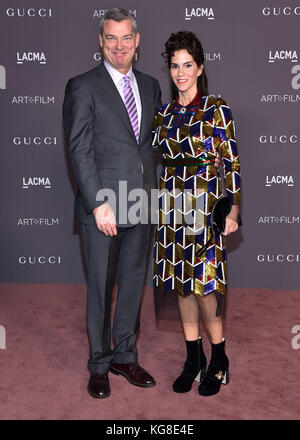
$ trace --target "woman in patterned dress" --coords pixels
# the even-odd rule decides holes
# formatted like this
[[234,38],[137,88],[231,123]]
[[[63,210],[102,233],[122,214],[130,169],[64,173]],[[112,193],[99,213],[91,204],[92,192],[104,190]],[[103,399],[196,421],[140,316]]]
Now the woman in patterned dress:
[[[204,67],[204,53],[200,42],[193,33],[184,31],[172,34],[165,45],[166,50],[163,54],[168,64],[172,81],[174,100],[160,107],[155,117],[153,147],[160,150],[163,156],[163,167],[160,180],[159,215],[154,252],[154,285],[163,292],[174,291],[178,293],[178,303],[187,352],[186,361],[182,372],[173,384],[174,391],[180,393],[190,391],[194,380],[200,376],[199,394],[206,396],[216,394],[220,389],[221,383],[228,383],[229,377],[228,370],[229,362],[225,352],[225,339],[223,335],[223,325],[226,289],[226,260],[225,237],[238,229],[239,202],[240,196],[240,167],[235,138],[235,129],[230,108],[224,99],[207,95],[207,79]],[[217,153],[221,155],[226,189],[232,205],[223,234],[215,235],[203,253],[203,246],[211,239],[210,220],[211,210],[216,200],[223,195],[220,176],[214,164]],[[207,363],[199,333],[199,319],[200,315],[211,344],[211,359],[206,372]]]

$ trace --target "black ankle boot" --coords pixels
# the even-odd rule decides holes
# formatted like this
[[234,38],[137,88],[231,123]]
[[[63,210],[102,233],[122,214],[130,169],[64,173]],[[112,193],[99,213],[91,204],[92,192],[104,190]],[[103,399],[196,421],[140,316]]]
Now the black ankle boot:
[[181,375],[177,378],[173,384],[173,390],[178,393],[184,393],[190,391],[192,387],[193,381],[197,379],[200,373],[200,383],[203,379],[205,374],[207,361],[204,353],[202,343],[202,339],[200,338],[195,341],[186,341],[187,355],[186,361]]
[[229,384],[229,374],[228,370],[229,366],[229,362],[228,358],[225,353],[225,337],[222,342],[218,344],[211,344],[212,348],[212,355],[210,363],[208,367],[207,372],[202,382],[199,386],[199,394],[205,396],[210,396],[218,393],[222,384]]

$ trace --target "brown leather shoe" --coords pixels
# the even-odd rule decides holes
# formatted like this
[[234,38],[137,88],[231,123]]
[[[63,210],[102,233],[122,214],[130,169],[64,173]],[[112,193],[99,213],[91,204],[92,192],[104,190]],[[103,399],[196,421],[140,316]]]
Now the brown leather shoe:
[[87,389],[90,395],[95,398],[104,398],[109,397],[110,393],[110,388],[108,376],[108,373],[101,374],[99,373],[91,373],[91,376],[88,385]]
[[131,384],[142,387],[151,387],[157,384],[156,383],[152,376],[147,373],[137,362],[123,364],[117,363],[113,363],[111,366],[110,371],[117,375],[122,374]]

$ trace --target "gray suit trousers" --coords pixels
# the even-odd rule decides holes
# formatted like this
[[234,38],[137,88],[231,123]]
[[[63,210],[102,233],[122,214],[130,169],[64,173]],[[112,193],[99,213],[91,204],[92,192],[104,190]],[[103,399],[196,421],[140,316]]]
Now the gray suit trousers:
[[[136,339],[140,324],[139,319],[140,306],[147,262],[147,256],[149,244],[151,224],[138,224],[129,228],[117,228],[118,232],[116,236],[110,237],[99,231],[95,225],[81,224],[81,237],[84,256],[88,274],[87,297],[87,324],[90,347],[90,356],[88,362],[88,369],[92,372],[103,373],[108,371],[112,362],[123,363],[133,362],[137,360]],[[112,293],[116,279],[118,273],[118,281],[117,296],[112,328],[111,331],[111,313]],[[113,349],[111,345],[111,336],[113,341]]]

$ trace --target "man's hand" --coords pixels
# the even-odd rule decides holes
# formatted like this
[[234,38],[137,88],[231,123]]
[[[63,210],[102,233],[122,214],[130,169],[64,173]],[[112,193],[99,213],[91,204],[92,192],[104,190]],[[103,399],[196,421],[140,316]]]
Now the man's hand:
[[107,236],[112,236],[117,234],[116,222],[114,213],[111,207],[108,203],[104,203],[104,204],[98,207],[93,210],[93,214],[96,222],[97,228]]

